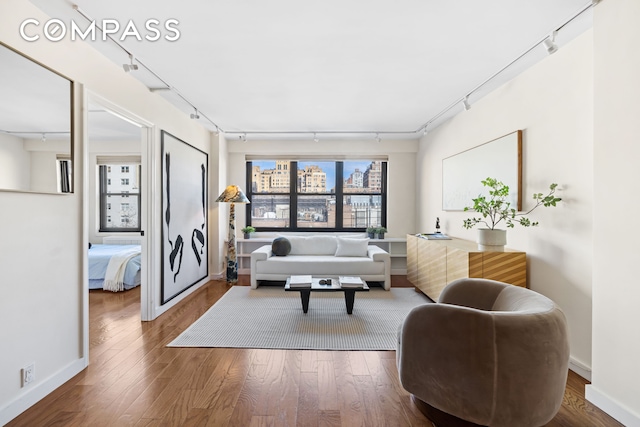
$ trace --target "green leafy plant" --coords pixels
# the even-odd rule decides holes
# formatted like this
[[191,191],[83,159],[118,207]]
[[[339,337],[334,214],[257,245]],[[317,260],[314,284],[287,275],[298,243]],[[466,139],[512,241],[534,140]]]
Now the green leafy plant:
[[377,229],[377,227],[373,226],[369,226],[368,228],[367,226],[366,232],[370,234],[375,234]]
[[478,198],[472,199],[474,205],[471,207],[465,207],[463,211],[468,211],[472,210],[482,215],[482,218],[469,218],[464,220],[463,225],[467,230],[481,223],[486,225],[490,229],[495,229],[498,224],[504,221],[506,227],[513,228],[516,222],[525,227],[537,226],[539,222],[532,222],[527,216],[534,210],[540,206],[550,207],[551,206],[555,207],[562,199],[554,195],[558,184],[552,183],[549,187],[549,193],[545,195],[542,193],[536,193],[532,196],[536,203],[528,212],[519,213],[513,208],[508,200],[509,192],[509,186],[508,186],[494,178],[487,178],[481,182],[484,186],[489,188],[489,196],[479,195]]
[[241,231],[245,234],[250,234],[256,232],[256,229],[254,227],[250,226],[247,226],[241,229]]
[[384,227],[379,227],[375,228],[375,233],[378,234],[383,234],[387,232],[387,229]]

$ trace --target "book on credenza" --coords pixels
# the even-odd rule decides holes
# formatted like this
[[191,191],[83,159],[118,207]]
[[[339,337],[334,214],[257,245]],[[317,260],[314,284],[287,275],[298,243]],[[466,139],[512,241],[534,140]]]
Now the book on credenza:
[[339,276],[339,280],[341,288],[342,287],[349,287],[358,288],[363,287],[364,283],[360,277],[354,276]]
[[310,275],[295,275],[290,277],[289,284],[290,287],[310,287],[312,283],[312,276]]

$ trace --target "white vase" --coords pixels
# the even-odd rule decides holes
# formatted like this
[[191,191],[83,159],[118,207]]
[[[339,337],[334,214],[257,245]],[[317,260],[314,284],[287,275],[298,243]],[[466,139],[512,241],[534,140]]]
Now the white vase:
[[506,230],[496,229],[486,229],[482,228],[478,230],[478,246],[479,250],[492,251],[504,251],[504,247],[507,243],[506,236]]

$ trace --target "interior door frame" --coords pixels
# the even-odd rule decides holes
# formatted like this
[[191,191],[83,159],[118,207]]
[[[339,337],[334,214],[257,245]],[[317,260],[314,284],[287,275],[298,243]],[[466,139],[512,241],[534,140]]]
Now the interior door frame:
[[[88,208],[89,196],[87,179],[90,172],[89,157],[89,120],[88,113],[90,104],[98,105],[118,117],[140,128],[141,132],[141,163],[142,167],[141,184],[146,191],[141,195],[141,242],[142,256],[141,279],[141,321],[154,320],[154,290],[151,284],[156,283],[153,271],[156,271],[152,250],[157,244],[154,231],[156,224],[153,213],[154,199],[153,194],[157,184],[156,174],[157,166],[154,160],[157,154],[154,142],[157,138],[155,125],[151,122],[95,93],[85,89],[83,98],[82,121],[85,125],[83,131],[83,177],[84,181],[83,190],[84,207],[83,212],[85,226],[83,231],[84,235],[84,241],[88,243]],[[88,301],[88,286],[84,285],[84,323],[83,327],[84,343],[84,354],[88,355],[89,348]],[[84,270],[88,271],[88,258],[84,256]]]

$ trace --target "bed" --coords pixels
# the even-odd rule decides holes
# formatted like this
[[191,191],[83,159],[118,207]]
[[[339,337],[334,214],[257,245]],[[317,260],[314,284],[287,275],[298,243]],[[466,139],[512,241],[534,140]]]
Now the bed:
[[101,289],[113,291],[127,290],[140,285],[141,255],[141,245],[105,244],[92,244],[88,251],[89,265],[89,289]]

